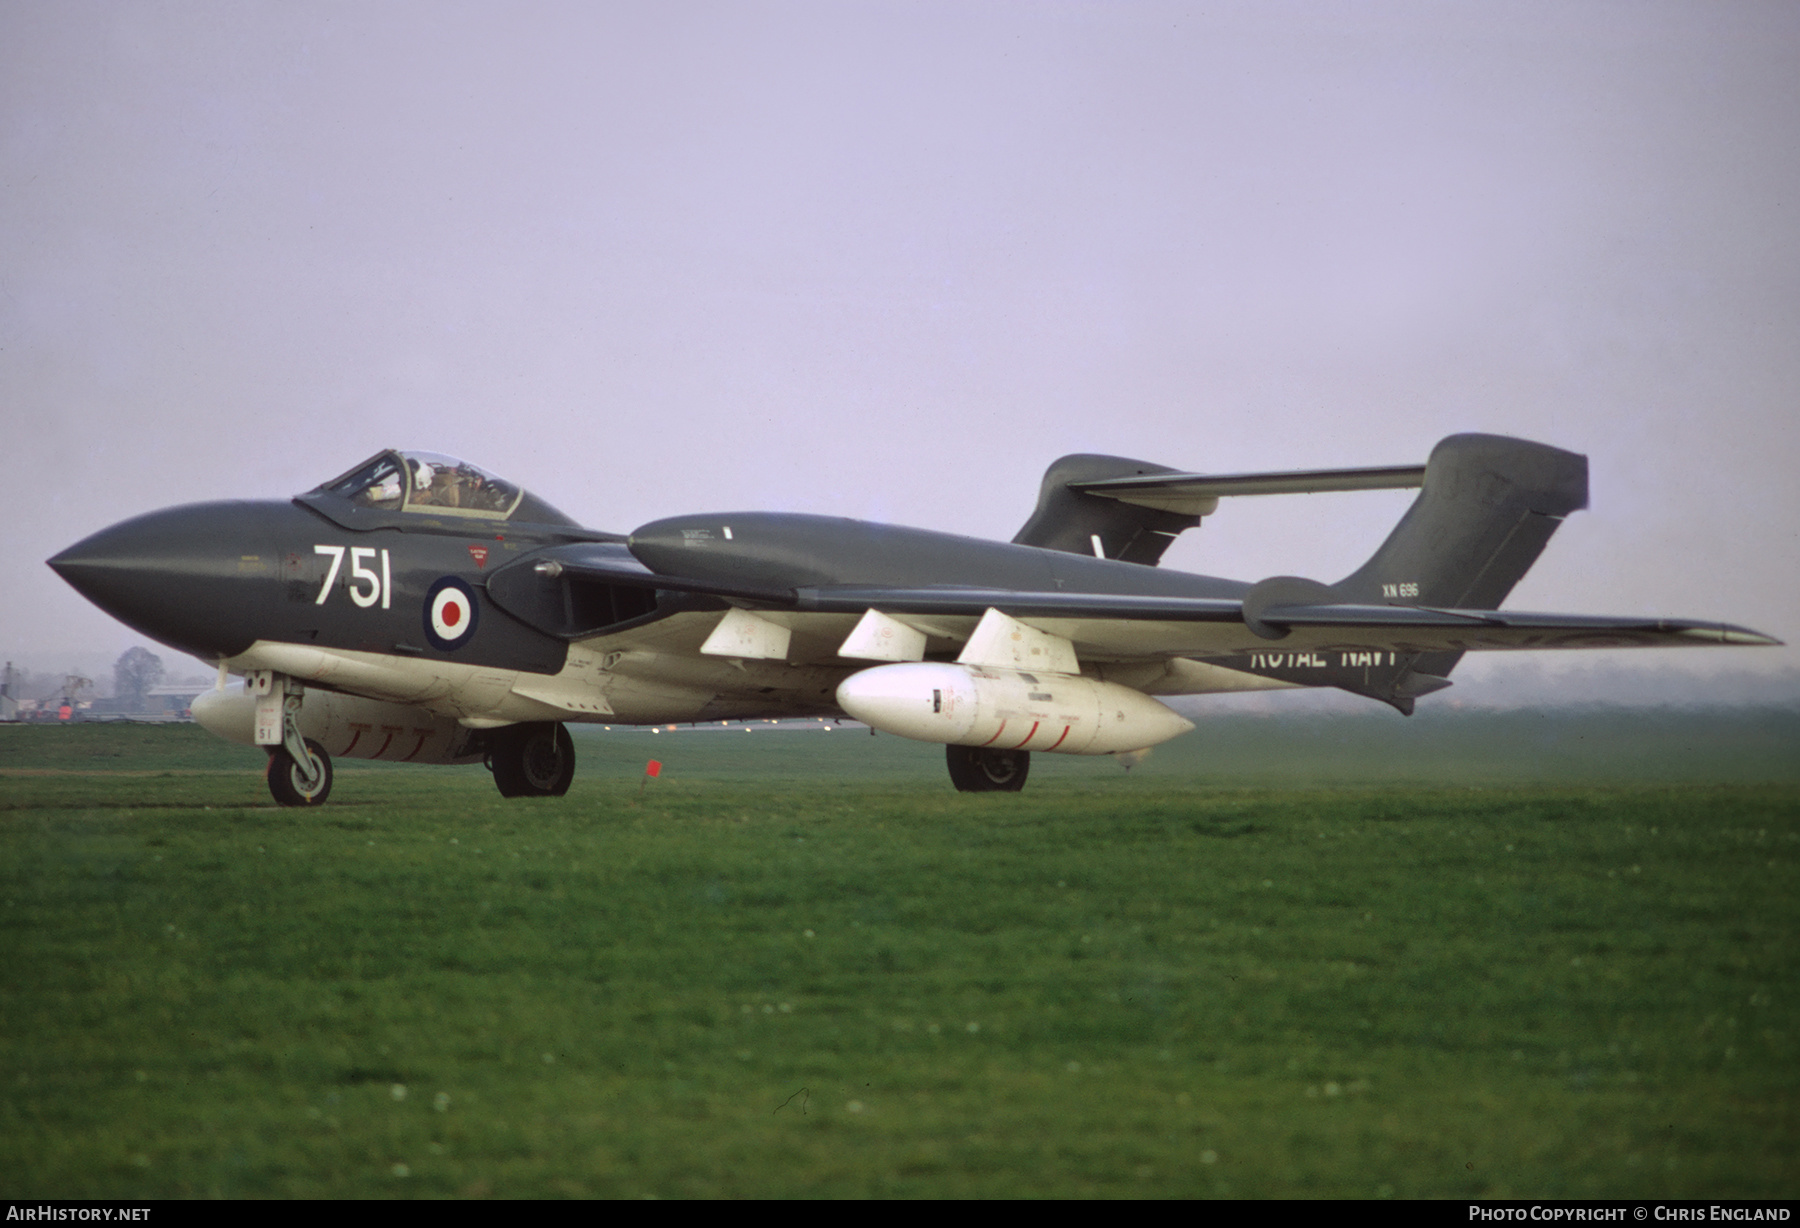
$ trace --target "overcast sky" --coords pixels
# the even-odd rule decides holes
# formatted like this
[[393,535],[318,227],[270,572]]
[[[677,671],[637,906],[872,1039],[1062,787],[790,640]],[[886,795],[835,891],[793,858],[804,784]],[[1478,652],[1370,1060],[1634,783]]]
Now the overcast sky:
[[[520,482],[589,525],[621,531],[678,512],[756,508],[830,513],[1008,538],[1031,511],[1041,470],[1064,452],[1107,451],[1206,472],[1419,462],[1440,436],[1473,429],[1543,440],[1590,456],[1594,507],[1572,517],[1510,602],[1515,608],[1715,618],[1800,640],[1800,7],[1789,3],[1018,3],[134,4],[0,1],[0,405],[8,530],[0,544],[0,651],[15,657],[119,651],[139,641],[57,579],[41,560],[99,527],[172,502],[296,494],[388,445],[451,452]],[[1282,572],[1340,579],[1376,546],[1409,497],[1380,493],[1230,501],[1165,564],[1248,580]],[[1799,649],[1636,654],[1696,671],[1793,669]]]

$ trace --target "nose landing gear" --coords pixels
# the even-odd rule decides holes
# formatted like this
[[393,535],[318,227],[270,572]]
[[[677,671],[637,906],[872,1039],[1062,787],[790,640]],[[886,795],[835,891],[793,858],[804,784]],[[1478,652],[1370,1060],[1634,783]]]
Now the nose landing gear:
[[303,737],[298,723],[304,697],[304,687],[298,680],[266,670],[256,670],[247,675],[248,688],[257,698],[254,741],[267,747],[270,755],[267,771],[267,784],[276,803],[284,807],[319,806],[328,798],[332,782],[331,757],[317,741]]

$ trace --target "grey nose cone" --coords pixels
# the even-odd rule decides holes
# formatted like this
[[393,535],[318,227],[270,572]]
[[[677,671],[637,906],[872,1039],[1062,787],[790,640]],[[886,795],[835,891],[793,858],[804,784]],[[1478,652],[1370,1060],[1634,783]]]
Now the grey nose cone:
[[77,591],[105,611],[135,626],[147,592],[162,582],[169,560],[162,558],[168,545],[159,514],[121,523],[94,534],[52,557],[47,564]]
[[286,504],[218,503],[180,507],[133,518],[96,533],[47,560],[54,571],[98,607],[144,635],[175,648],[206,657],[243,651],[256,637],[255,627],[273,599],[279,571],[269,519],[292,512]]

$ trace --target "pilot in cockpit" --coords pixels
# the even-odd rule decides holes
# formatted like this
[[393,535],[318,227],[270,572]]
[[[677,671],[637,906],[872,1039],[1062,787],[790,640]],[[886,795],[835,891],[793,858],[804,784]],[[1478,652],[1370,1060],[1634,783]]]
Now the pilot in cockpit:
[[467,463],[438,454],[389,452],[379,455],[327,487],[360,506],[388,510],[435,510],[469,516],[504,518],[510,515],[525,496],[518,488]]
[[414,469],[413,493],[409,503],[413,505],[455,508],[462,506],[462,475],[452,466],[435,466],[421,459],[411,458]]

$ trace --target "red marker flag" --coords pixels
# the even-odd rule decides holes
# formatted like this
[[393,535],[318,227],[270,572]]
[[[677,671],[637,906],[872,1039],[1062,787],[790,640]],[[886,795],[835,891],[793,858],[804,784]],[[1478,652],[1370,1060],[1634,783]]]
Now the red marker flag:
[[655,778],[659,777],[663,766],[660,761],[652,759],[647,762],[645,773],[647,777]]

